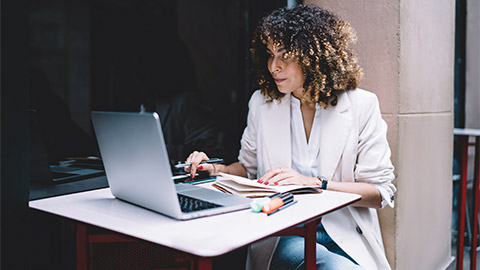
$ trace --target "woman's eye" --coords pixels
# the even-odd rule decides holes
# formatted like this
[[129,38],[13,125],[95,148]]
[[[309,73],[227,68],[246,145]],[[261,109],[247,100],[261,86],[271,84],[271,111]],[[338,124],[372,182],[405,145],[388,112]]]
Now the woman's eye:
[[272,58],[275,57],[271,54],[267,54],[267,58]]

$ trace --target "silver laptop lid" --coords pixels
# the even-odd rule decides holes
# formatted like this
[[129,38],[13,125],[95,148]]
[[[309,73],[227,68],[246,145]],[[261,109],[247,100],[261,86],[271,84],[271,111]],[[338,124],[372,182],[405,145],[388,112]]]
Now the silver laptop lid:
[[172,179],[172,174],[158,114],[154,113],[99,112],[91,112],[92,119],[101,154],[104,164],[108,182],[112,193],[115,197],[156,211],[177,218],[182,216],[174,183]]

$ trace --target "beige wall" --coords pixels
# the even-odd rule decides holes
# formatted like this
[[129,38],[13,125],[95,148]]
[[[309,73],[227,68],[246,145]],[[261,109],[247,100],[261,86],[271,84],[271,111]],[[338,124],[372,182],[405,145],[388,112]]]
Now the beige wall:
[[392,150],[392,159],[396,168],[396,184],[398,189],[395,209],[385,209],[380,211],[381,226],[388,259],[394,269],[445,269],[452,261],[450,244],[451,232],[451,203],[452,191],[451,186],[453,107],[454,8],[454,0],[426,0],[422,1],[408,0],[362,0],[358,1],[342,0],[310,0],[305,3],[312,3],[330,9],[351,23],[357,31],[358,41],[354,46],[365,74],[361,87],[376,93],[379,98],[383,116],[389,126],[388,137]]

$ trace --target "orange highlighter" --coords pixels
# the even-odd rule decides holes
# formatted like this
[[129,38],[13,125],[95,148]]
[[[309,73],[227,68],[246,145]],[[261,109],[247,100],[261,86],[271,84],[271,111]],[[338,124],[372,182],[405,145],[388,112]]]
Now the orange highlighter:
[[262,211],[267,214],[268,214],[278,209],[284,205],[284,204],[283,200],[279,197],[274,197],[276,198],[272,198],[268,203],[265,203],[262,207]]

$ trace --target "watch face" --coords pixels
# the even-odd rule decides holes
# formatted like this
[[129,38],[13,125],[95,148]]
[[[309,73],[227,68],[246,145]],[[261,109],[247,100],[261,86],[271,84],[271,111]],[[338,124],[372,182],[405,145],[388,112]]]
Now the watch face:
[[328,182],[328,181],[325,177],[321,176],[316,177],[320,180],[321,184],[321,189],[326,189]]

